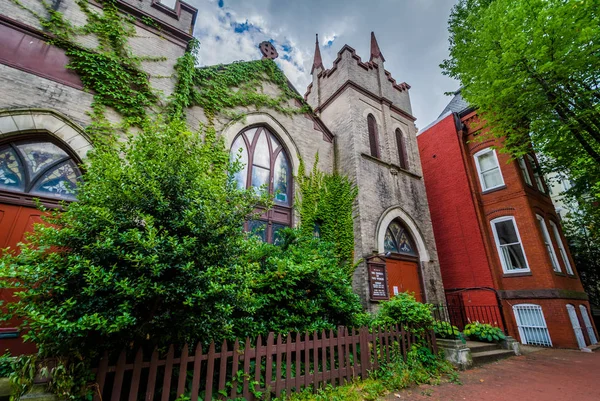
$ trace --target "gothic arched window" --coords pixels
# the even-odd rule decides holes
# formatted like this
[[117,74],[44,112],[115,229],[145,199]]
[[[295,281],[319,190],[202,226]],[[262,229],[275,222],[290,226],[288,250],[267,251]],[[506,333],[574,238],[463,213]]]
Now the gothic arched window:
[[369,114],[367,118],[368,128],[369,139],[370,151],[371,156],[378,158],[380,157],[378,138],[377,122],[372,114]]
[[385,252],[390,252],[414,256],[417,256],[417,252],[412,238],[406,227],[396,220],[391,222],[386,231],[384,239],[384,248]]
[[0,145],[0,190],[20,193],[38,197],[72,200],[76,200],[76,189],[81,173],[75,161],[63,148],[48,140],[16,140]]
[[263,213],[260,219],[248,222],[247,230],[254,232],[266,242],[275,243],[279,241],[278,231],[285,227],[291,226],[292,220],[292,171],[288,156],[280,141],[265,127],[254,127],[243,130],[235,139],[231,149],[231,159],[239,158],[243,166],[242,170],[234,175],[239,187],[244,188],[253,188],[258,192],[266,191],[273,196],[274,204],[273,208]]
[[402,133],[400,129],[396,129],[395,133],[397,145],[398,150],[399,162],[400,167],[404,169],[408,169],[408,161],[405,141]]

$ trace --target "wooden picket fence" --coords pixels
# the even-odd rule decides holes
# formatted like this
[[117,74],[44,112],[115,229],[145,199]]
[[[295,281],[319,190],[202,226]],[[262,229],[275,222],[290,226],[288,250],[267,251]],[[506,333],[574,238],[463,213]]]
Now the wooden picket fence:
[[[358,377],[365,378],[382,364],[400,356],[405,357],[415,340],[414,333],[409,329],[396,326],[370,331],[367,327],[357,330],[340,327],[337,332],[304,334],[292,333],[284,337],[270,333],[264,341],[260,335],[253,345],[249,338],[242,344],[236,340],[231,349],[226,341],[217,352],[215,342],[210,344],[207,353],[203,353],[202,344],[197,344],[190,355],[191,348],[186,345],[176,355],[175,348],[172,344],[162,359],[155,349],[148,360],[141,349],[134,355],[126,351],[121,352],[114,365],[109,365],[111,358],[105,354],[95,371],[98,388],[95,400],[164,401],[174,400],[185,394],[190,400],[237,399],[253,400],[267,391],[276,397],[312,387],[316,390],[328,383],[334,386],[341,385]],[[437,355],[437,348],[433,331],[425,332],[426,345]]]

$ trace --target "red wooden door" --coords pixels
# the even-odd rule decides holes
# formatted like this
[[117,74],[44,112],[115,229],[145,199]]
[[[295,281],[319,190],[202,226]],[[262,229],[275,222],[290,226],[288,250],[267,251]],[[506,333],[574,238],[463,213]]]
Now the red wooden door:
[[[42,222],[41,217],[41,212],[34,208],[4,204],[0,204],[0,252],[9,247],[9,252],[19,253],[17,243],[25,241],[26,233],[31,232],[34,224]],[[23,343],[20,338],[2,340],[3,344],[0,354],[8,347],[13,355],[36,353],[36,347],[31,343]],[[15,290],[11,289],[0,289],[0,300],[6,302],[12,302]],[[18,326],[21,322],[17,319],[13,319],[7,322],[3,322],[0,329],[10,329]]]
[[387,259],[386,264],[388,279],[389,292],[391,297],[400,292],[409,292],[413,293],[417,301],[422,302],[423,300],[423,296],[417,262],[399,260]]

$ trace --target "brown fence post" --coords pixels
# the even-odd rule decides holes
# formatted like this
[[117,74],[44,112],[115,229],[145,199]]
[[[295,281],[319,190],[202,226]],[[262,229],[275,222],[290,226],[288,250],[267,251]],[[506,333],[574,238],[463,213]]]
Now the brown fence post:
[[308,332],[306,332],[304,337],[305,341],[305,376],[304,374],[305,382],[305,388],[308,388],[311,383],[310,378],[310,350],[309,346],[310,342],[310,336]]
[[232,381],[231,398],[233,399],[237,398],[237,388],[238,384],[237,377],[238,377],[237,373],[239,369],[239,342],[236,338],[232,353],[233,360],[232,361]]
[[250,368],[251,350],[251,346],[250,339],[247,337],[244,348],[244,352],[243,357],[244,361],[243,366],[244,377],[243,388],[243,398],[247,400],[250,399],[249,383],[250,377]]
[[161,401],[169,401],[170,386],[171,382],[173,364],[174,354],[174,347],[175,346],[171,345],[168,350],[166,362],[162,388],[163,388],[162,394]]
[[285,345],[286,359],[286,374],[285,383],[286,397],[289,397],[291,393],[292,381],[291,363],[292,353],[292,333],[290,332],[287,336]]
[[277,337],[276,346],[275,345],[276,361],[275,378],[274,382],[276,398],[279,398],[281,391],[283,387],[283,383],[281,377],[282,371],[281,373],[282,367],[282,355],[285,350],[282,345],[282,337],[280,332]]
[[359,329],[360,358],[361,362],[361,378],[364,379],[367,377],[368,372],[371,368],[370,354],[368,336],[368,329],[363,327],[364,328]]
[[99,365],[98,371],[96,377],[96,382],[98,386],[98,391],[94,395],[94,401],[101,401],[102,399],[103,388],[105,383],[109,360],[108,353],[104,352],[103,356],[101,358]]
[[318,390],[320,374],[319,376],[319,362],[318,353],[319,349],[318,344],[318,335],[317,331],[314,331],[313,336],[313,355],[314,373],[313,377],[314,391]]
[[194,357],[194,366],[192,384],[191,394],[190,399],[197,401],[198,397],[201,377],[202,357],[202,344],[199,342],[196,346]]
[[272,385],[271,386],[272,379],[272,375],[273,365],[272,367],[273,359],[273,355],[274,333],[270,332],[267,337],[266,350],[266,360],[265,383],[265,392],[270,392]]
[[124,375],[124,371],[126,360],[126,351],[122,350],[118,358],[115,374],[115,379],[113,385],[113,389],[111,397],[111,401],[119,401],[121,397],[120,397],[123,381]]
[[140,379],[143,361],[143,352],[141,346],[137,352],[134,361],[133,367],[133,371],[130,388],[129,397],[128,401],[137,401],[137,396],[139,391]]
[[[263,336],[259,335],[256,342],[255,355],[255,374],[254,379],[256,383],[253,387],[255,392],[259,391],[260,387],[261,370],[262,352],[263,347],[262,346],[262,337]],[[254,399],[253,393],[251,396],[250,394],[250,399]]]
[[205,401],[212,401],[213,381],[214,374],[215,356],[215,345],[213,340],[209,347],[207,363],[207,373],[206,380],[205,397]]
[[155,386],[157,370],[158,362],[158,351],[156,347],[152,354],[151,359],[148,380],[146,395],[146,401],[153,401],[154,397]]
[[[184,394],[187,374],[188,354],[188,346],[189,345],[185,344],[182,350],[180,358],[179,375],[177,390],[176,396],[179,397]],[[129,401],[135,401],[135,397],[134,399]]]
[[295,337],[295,356],[296,366],[295,385],[295,389],[296,393],[299,393],[302,386],[301,377],[301,362],[302,358],[301,349],[301,345],[306,344],[301,342],[301,334],[298,332]]
[[219,373],[218,390],[217,388],[218,394],[218,398],[223,399],[226,397],[222,393],[225,389],[227,370],[227,359],[228,361],[227,353],[228,349],[226,340],[224,340],[221,348],[220,357]]

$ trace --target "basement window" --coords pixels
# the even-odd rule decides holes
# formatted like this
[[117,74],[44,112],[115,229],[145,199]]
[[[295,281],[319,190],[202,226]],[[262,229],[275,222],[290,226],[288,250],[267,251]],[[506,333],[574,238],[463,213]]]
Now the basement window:
[[522,344],[537,345],[551,347],[552,343],[545,320],[541,306],[532,304],[520,304],[513,306],[513,309]]

